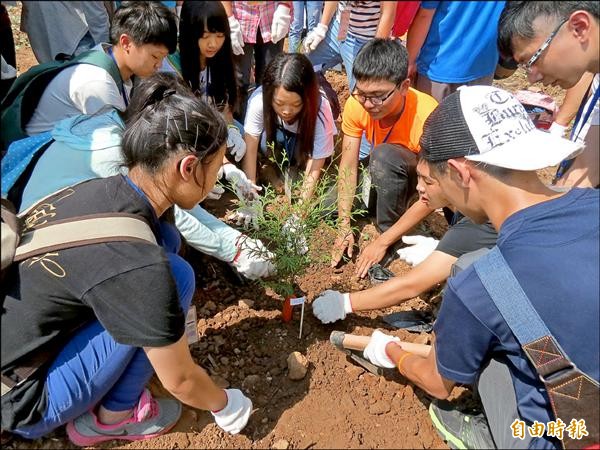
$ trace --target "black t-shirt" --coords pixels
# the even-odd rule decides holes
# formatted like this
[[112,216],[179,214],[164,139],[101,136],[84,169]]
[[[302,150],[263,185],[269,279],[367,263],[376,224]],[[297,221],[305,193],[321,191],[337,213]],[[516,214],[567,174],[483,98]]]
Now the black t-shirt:
[[[11,376],[12,369],[20,366],[35,354],[48,350],[55,356],[77,328],[97,319],[117,342],[137,347],[161,347],[177,342],[184,333],[184,316],[179,304],[177,290],[166,255],[160,246],[143,242],[114,242],[94,244],[59,251],[26,260],[20,264],[12,279],[4,302],[1,320],[1,370],[3,376]],[[62,191],[33,208],[27,216],[27,223],[35,226],[62,219],[95,213],[122,212],[135,214],[147,219],[160,243],[159,227],[151,206],[129,183],[126,178],[120,176],[90,180]],[[9,430],[38,422],[46,407],[45,381],[48,363],[23,383],[2,398],[2,427]]]
[[438,244],[436,250],[448,254],[457,258],[467,253],[483,248],[491,248],[495,246],[497,238],[497,233],[489,221],[483,224],[476,224],[467,217],[462,217],[458,222],[451,226],[444,235]]

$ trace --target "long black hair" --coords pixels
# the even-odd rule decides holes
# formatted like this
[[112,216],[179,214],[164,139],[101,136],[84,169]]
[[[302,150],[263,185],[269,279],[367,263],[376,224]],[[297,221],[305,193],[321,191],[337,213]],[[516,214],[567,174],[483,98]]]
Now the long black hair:
[[275,142],[277,127],[277,116],[272,104],[274,94],[277,88],[281,87],[288,91],[298,94],[302,99],[303,105],[298,117],[298,127],[295,152],[296,161],[298,165],[303,165],[308,158],[312,157],[314,142],[316,122],[320,107],[321,98],[318,81],[311,63],[305,55],[297,53],[281,53],[271,60],[264,73],[262,86],[263,92],[263,107],[265,131],[267,142]]
[[207,59],[207,70],[210,77],[210,83],[207,87],[207,94],[209,98],[213,98],[217,105],[223,105],[228,104],[232,112],[236,109],[238,96],[229,24],[223,5],[218,1],[185,1],[182,7],[179,25],[179,44],[182,75],[184,79],[191,87],[194,92],[199,88],[200,64],[200,52],[198,42],[205,32],[218,33],[224,33],[225,39],[222,47],[214,57]]

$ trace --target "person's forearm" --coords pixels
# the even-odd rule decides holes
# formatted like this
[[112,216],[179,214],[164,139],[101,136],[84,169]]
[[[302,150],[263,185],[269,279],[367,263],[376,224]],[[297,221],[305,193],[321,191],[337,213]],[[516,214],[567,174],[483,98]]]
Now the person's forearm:
[[578,83],[574,86],[566,91],[564,99],[554,120],[557,123],[563,126],[567,127],[576,115],[582,100],[594,76],[593,73],[585,72]]
[[414,64],[418,56],[429,31],[435,10],[433,9],[428,9],[420,8],[415,17],[407,33],[407,49],[409,56],[409,64]]
[[232,1],[221,1],[222,4],[225,10],[227,17],[229,17],[233,15],[233,12]]
[[257,160],[258,154],[259,138],[245,133],[244,139],[246,144],[246,152],[242,160],[242,169],[248,178],[251,182],[256,184],[257,172]]
[[205,370],[199,366],[195,366],[194,370],[175,388],[168,391],[180,401],[185,404],[198,409],[213,411],[218,411],[224,408],[227,403],[227,396],[224,390],[218,387],[211,379]]
[[338,216],[341,223],[348,226],[350,223],[351,210],[356,190],[358,174],[357,164],[344,163],[343,158],[340,163],[338,185]]
[[395,243],[404,235],[413,228],[431,213],[435,211],[418,199],[398,220],[393,226],[380,235],[378,239],[388,247]]
[[375,38],[390,38],[392,28],[394,24],[396,13],[397,6],[397,2],[393,1],[380,1],[381,9],[380,18],[377,29],[376,33]]
[[304,177],[303,184],[301,190],[300,199],[304,201],[310,199],[313,194],[321,174],[321,170],[324,164],[324,159],[316,160],[310,159],[307,164]]
[[335,14],[337,9],[338,1],[325,1],[324,4],[323,11],[321,16],[320,23],[327,26],[331,23],[331,21]]
[[409,347],[403,342],[399,344],[392,342],[386,346],[386,353],[391,360],[396,363],[401,374],[410,381],[423,390],[434,397],[444,399],[448,397],[452,389],[452,384],[446,385],[443,379],[435,366],[435,355],[431,353],[432,346],[415,344]]

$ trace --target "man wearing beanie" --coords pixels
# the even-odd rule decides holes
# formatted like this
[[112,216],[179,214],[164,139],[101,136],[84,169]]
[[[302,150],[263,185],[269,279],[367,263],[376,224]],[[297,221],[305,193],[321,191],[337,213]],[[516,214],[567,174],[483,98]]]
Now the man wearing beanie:
[[[403,376],[436,398],[446,399],[456,384],[473,385],[482,400],[483,414],[473,415],[460,412],[446,401],[431,403],[430,414],[436,428],[452,448],[559,448],[567,437],[572,411],[580,419],[590,409],[582,408],[555,416],[547,389],[539,374],[543,372],[546,382],[556,376],[555,362],[569,360],[597,390],[599,375],[599,199],[598,190],[574,188],[567,192],[558,192],[543,185],[535,171],[553,165],[580,152],[581,144],[557,137],[536,129],[524,109],[510,93],[491,86],[463,87],[444,99],[427,120],[420,141],[421,152],[417,169],[420,195],[442,197],[478,224],[489,219],[498,231],[497,246],[449,280],[434,331],[433,345],[408,353],[398,339],[375,330],[364,354],[370,361],[384,367],[397,367]],[[582,441],[574,441],[584,447],[587,438],[598,440],[598,406],[596,402]],[[554,354],[547,345],[533,349],[528,342],[551,342],[549,335],[553,336],[566,358]],[[535,337],[540,324],[545,325],[542,339],[523,342],[523,334]],[[516,282],[498,282],[495,277],[501,273],[515,274]],[[567,425],[562,434],[555,431],[560,419]]]

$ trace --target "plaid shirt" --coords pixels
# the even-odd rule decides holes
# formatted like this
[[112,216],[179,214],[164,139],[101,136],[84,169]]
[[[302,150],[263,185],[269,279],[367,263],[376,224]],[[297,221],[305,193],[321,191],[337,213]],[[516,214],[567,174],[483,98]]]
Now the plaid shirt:
[[240,24],[244,42],[253,44],[256,43],[257,33],[259,29],[264,43],[271,42],[271,28],[273,17],[276,7],[280,4],[287,6],[292,10],[292,2],[272,1],[232,1],[233,13]]

